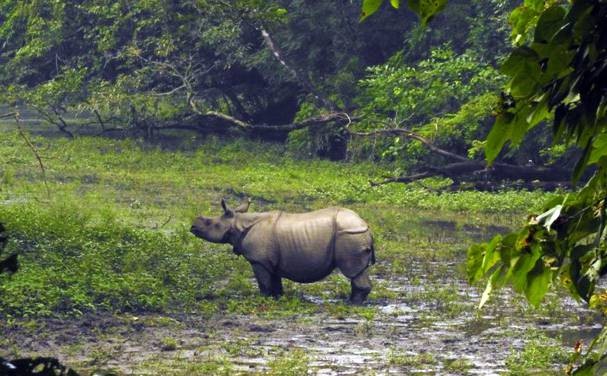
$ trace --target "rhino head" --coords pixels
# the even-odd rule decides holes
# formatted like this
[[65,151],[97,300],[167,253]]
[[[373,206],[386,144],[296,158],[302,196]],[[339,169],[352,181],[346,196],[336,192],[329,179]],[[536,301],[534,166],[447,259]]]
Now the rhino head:
[[225,201],[222,197],[221,203],[224,213],[218,217],[210,217],[200,216],[195,219],[190,230],[195,236],[214,243],[229,243],[230,241],[231,231],[234,225],[236,213],[243,213],[248,210],[251,200],[249,199],[234,209],[229,208]]

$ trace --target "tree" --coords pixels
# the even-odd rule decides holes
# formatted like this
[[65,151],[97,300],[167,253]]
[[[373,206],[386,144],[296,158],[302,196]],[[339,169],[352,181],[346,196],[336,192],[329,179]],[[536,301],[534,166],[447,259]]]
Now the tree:
[[[543,121],[551,121],[555,140],[575,145],[580,151],[572,178],[575,183],[586,172],[593,174],[581,190],[560,197],[547,204],[543,213],[531,217],[526,226],[517,232],[503,237],[499,236],[486,244],[472,247],[469,251],[468,267],[471,281],[475,281],[486,275],[490,277],[481,304],[487,300],[491,291],[510,282],[517,291],[524,292],[530,302],[538,306],[550,285],[559,284],[565,286],[572,295],[593,305],[601,303],[602,295],[594,293],[598,280],[607,273],[607,249],[605,241],[605,231],[607,200],[607,93],[607,46],[604,42],[607,37],[607,5],[599,1],[582,0],[567,5],[552,1],[527,2],[513,13],[514,35],[518,45],[503,64],[502,71],[509,76],[500,112],[487,140],[486,153],[488,162],[492,163],[507,142],[515,146],[520,143],[524,135]],[[601,363],[607,356],[607,332],[605,328],[590,346],[576,374],[590,374],[599,369]]]
[[[0,28],[0,39],[4,45],[0,68],[0,82],[4,88],[4,101],[23,102],[36,109],[50,122],[58,125],[66,134],[70,134],[66,117],[67,112],[84,112],[104,128],[129,127],[151,131],[163,126],[179,126],[204,129],[203,124],[209,124],[209,128],[220,127],[225,123],[235,126],[246,124],[289,124],[297,109],[297,96],[303,85],[287,71],[277,69],[273,60],[266,59],[268,46],[272,46],[272,37],[265,31],[275,24],[284,23],[286,10],[273,2],[262,3],[251,1],[224,2],[220,0],[175,2],[159,1],[128,3],[86,1],[77,3],[65,1],[24,3],[15,1],[1,2],[5,21]],[[263,73],[271,71],[275,74],[272,78]]]
[[[24,2],[5,0],[0,3],[0,43],[3,47],[0,56],[0,85],[4,102],[24,103],[35,109],[48,121],[70,137],[77,125],[97,124],[105,131],[135,129],[149,135],[166,128],[183,128],[202,132],[239,130],[255,136],[284,139],[291,130],[316,125],[343,123],[346,117],[338,115],[347,110],[357,78],[364,75],[364,65],[380,63],[402,45],[402,26],[380,20],[360,26],[355,17],[342,17],[337,10],[344,5],[347,13],[358,13],[358,5],[347,2],[314,3],[292,0],[262,2],[247,0],[228,2],[220,0],[174,2],[159,0],[130,3],[110,1],[86,1]],[[315,103],[319,110],[307,117],[294,119],[304,101]],[[85,121],[75,122],[68,114],[83,114]],[[386,14],[383,18],[395,18],[395,14]]]
[[[525,226],[515,233],[496,237],[486,244],[472,246],[468,252],[468,272],[471,283],[489,277],[480,305],[484,304],[494,290],[509,283],[535,305],[540,304],[549,287],[560,283],[576,298],[585,300],[592,306],[605,307],[605,294],[595,294],[595,288],[599,279],[607,273],[607,249],[605,228],[607,221],[607,45],[607,4],[597,0],[579,0],[569,3],[550,0],[527,0],[512,12],[513,39],[516,46],[502,65],[502,72],[508,76],[498,116],[487,139],[485,151],[488,164],[492,164],[508,142],[514,147],[519,146],[527,134],[540,124],[551,123],[555,141],[579,148],[576,166],[570,178],[577,183],[585,172],[592,175],[580,190],[563,195],[546,204],[544,213],[531,216]],[[605,326],[583,355],[579,347],[568,372],[578,375],[590,375],[601,370],[607,358],[607,329]],[[411,7],[426,7],[426,12],[420,12],[423,21],[430,19],[435,11],[443,7],[445,2],[408,1]],[[379,1],[364,1],[363,10],[374,11]],[[399,1],[390,1],[394,7],[399,5]]]

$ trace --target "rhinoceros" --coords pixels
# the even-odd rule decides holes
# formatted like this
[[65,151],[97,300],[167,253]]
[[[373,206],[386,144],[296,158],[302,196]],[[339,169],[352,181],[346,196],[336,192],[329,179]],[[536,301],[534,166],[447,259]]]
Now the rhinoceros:
[[223,215],[216,217],[199,216],[194,220],[191,231],[195,236],[214,243],[232,244],[235,254],[244,256],[250,263],[262,295],[278,298],[283,293],[282,278],[303,283],[309,283],[321,280],[327,276],[337,267],[351,282],[351,290],[350,301],[354,304],[362,304],[372,289],[367,270],[370,265],[375,263],[375,255],[372,235],[368,225],[353,211],[345,208],[335,207],[304,213],[290,213],[278,211],[247,213],[250,201],[245,203],[234,209],[229,208],[222,198]]

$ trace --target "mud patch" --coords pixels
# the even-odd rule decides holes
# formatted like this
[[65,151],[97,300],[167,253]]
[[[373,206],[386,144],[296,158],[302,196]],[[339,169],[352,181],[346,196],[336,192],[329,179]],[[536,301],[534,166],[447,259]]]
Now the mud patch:
[[[350,313],[339,318],[323,309],[315,314],[295,314],[285,318],[275,319],[233,314],[207,319],[192,315],[159,316],[155,315],[97,315],[68,320],[49,319],[35,322],[24,321],[1,327],[3,339],[0,356],[52,355],[86,375],[98,369],[112,370],[122,374],[154,374],[170,364],[171,374],[187,374],[193,369],[221,369],[223,363],[234,375],[264,372],[272,361],[299,349],[305,355],[313,374],[327,375],[402,374],[417,373],[498,375],[506,371],[505,360],[512,351],[525,347],[525,332],[539,330],[551,335],[558,332],[562,337],[562,345],[569,347],[575,340],[593,335],[600,327],[588,318],[577,323],[575,318],[588,317],[592,313],[567,300],[568,317],[547,317],[540,312],[521,315],[510,294],[502,294],[480,314],[474,309],[480,292],[459,280],[457,286],[427,282],[425,289],[410,289],[398,279],[389,282],[400,293],[396,299],[372,301],[364,308],[373,312],[372,318]],[[443,298],[434,300],[430,296],[442,289],[451,291],[452,305]],[[465,371],[452,372],[449,367],[456,360],[467,364]],[[327,308],[337,303],[314,297],[317,304]],[[428,296],[423,300],[417,299],[420,291]],[[565,365],[555,364],[555,370]]]

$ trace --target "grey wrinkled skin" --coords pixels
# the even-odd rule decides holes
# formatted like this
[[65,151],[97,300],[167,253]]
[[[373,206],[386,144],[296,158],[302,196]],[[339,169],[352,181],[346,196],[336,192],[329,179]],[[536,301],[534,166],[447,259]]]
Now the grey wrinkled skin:
[[330,274],[335,268],[339,268],[344,275],[351,280],[351,289],[350,301],[354,304],[361,304],[372,290],[367,270],[368,266],[375,263],[373,240],[369,227],[354,211],[344,208],[328,208],[306,213],[293,214],[280,211],[257,213],[246,213],[249,207],[250,200],[231,210],[222,198],[221,204],[224,212],[220,217],[197,217],[190,230],[195,236],[214,243],[227,243],[232,245],[235,253],[244,257],[250,262],[261,292],[265,296],[279,297],[283,292],[281,278],[303,283],[309,283],[321,280]]

